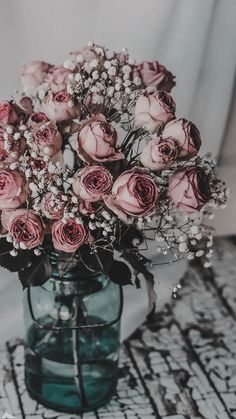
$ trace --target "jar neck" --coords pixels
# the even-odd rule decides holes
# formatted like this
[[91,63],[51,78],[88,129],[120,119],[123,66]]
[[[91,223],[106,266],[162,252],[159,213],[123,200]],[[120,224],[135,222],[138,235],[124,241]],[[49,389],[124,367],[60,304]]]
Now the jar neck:
[[107,286],[109,280],[108,276],[99,272],[95,272],[88,269],[81,262],[71,259],[63,258],[55,252],[50,255],[50,259],[52,270],[51,276],[49,280],[50,287],[54,293],[58,294],[69,295],[73,294],[82,295],[94,293],[99,291]]

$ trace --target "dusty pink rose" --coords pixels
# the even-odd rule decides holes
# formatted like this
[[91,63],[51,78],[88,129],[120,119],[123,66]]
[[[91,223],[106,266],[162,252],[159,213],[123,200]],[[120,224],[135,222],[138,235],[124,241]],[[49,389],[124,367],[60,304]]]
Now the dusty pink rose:
[[148,142],[141,153],[140,160],[143,165],[148,168],[155,171],[166,169],[172,165],[176,159],[178,154],[178,147],[176,143],[171,139],[163,140],[160,138],[155,138]]
[[14,106],[11,102],[3,101],[1,101],[0,104],[0,127],[4,127],[7,125],[14,125],[17,120],[18,120],[18,116]]
[[78,56],[82,56],[85,62],[90,62],[95,59],[97,59],[100,55],[94,50],[98,48],[101,50],[103,58],[104,56],[105,58],[105,49],[97,44],[93,44],[92,46],[85,46],[76,51],[70,53],[70,54],[72,57],[77,58]]
[[49,219],[52,219],[57,220],[62,218],[64,212],[65,202],[63,202],[60,196],[56,196],[48,191],[43,197],[41,201],[41,210],[43,215]]
[[25,178],[22,173],[16,171],[4,170],[0,170],[0,209],[10,209],[17,208],[27,200],[28,192],[27,194],[26,182]]
[[175,103],[172,98],[167,92],[163,91],[158,91],[148,94],[144,94],[140,96],[137,100],[135,108],[135,117],[136,125],[145,129],[150,132],[154,132],[158,128],[160,124],[165,123],[174,118],[175,112]]
[[49,71],[52,66],[50,64],[40,61],[33,61],[23,66],[21,72],[21,81],[22,85],[25,90],[33,89],[37,87],[42,84],[45,80]]
[[171,199],[177,207],[190,214],[198,211],[209,201],[210,197],[210,193],[208,176],[206,174],[201,168],[194,166],[189,166],[182,169],[177,170],[171,177],[169,181],[169,195]]
[[83,223],[79,223],[74,220],[76,219],[68,219],[66,223],[64,223],[60,220],[54,222],[52,226],[52,238],[53,244],[55,249],[69,253],[74,252],[83,244],[88,242],[88,233]]
[[83,215],[88,215],[96,213],[101,207],[101,202],[95,201],[97,202],[95,202],[80,200],[79,205],[79,212]]
[[62,143],[62,138],[60,133],[55,122],[50,121],[44,124],[39,125],[34,127],[31,132],[32,134],[32,138],[29,144],[32,150],[36,152],[41,156],[46,156],[46,155],[50,157],[57,153],[61,149]]
[[173,74],[166,69],[163,65],[159,64],[159,61],[149,62],[146,61],[135,67],[135,73],[140,77],[143,87],[147,87],[151,86],[157,88],[155,89],[164,90],[170,92],[173,87],[174,87],[175,83]]
[[4,211],[2,214],[2,224],[9,232],[13,238],[15,242],[19,243],[23,243],[27,249],[31,249],[42,244],[44,237],[44,226],[42,221],[40,217],[35,214],[32,210],[24,209],[18,209],[11,211]]
[[50,70],[47,76],[47,77],[46,81],[49,83],[50,87],[53,92],[57,92],[62,90],[65,89],[67,84],[69,80],[69,75],[72,73],[71,70],[67,69],[63,66],[55,66],[50,69]]
[[76,196],[85,201],[93,202],[98,201],[102,199],[110,192],[112,185],[112,176],[110,172],[105,168],[101,166],[88,166],[78,172],[76,176],[75,181],[73,184],[73,190]]
[[29,118],[27,122],[27,126],[30,128],[32,128],[40,125],[45,123],[49,121],[48,117],[45,114],[45,113],[39,111],[32,114]]
[[78,117],[80,113],[79,107],[74,106],[70,107],[70,97],[66,90],[62,90],[59,92],[52,92],[46,96],[42,104],[42,108],[44,112],[49,119],[54,121],[59,122],[66,120],[74,119]]
[[201,145],[201,140],[200,133],[196,125],[191,122],[181,118],[182,119],[177,119],[169,122],[164,128],[162,134],[162,138],[165,139],[171,138],[178,144],[179,148],[179,157],[190,158],[198,153]]
[[159,190],[151,176],[146,171],[137,168],[125,171],[115,181],[112,189],[112,193],[105,201],[106,205],[122,219],[125,220],[125,214],[138,217],[144,216],[151,213],[157,204],[157,200],[159,195]]
[[124,159],[123,153],[117,151],[116,145],[117,143],[117,133],[115,129],[106,119],[103,115],[99,114],[86,121],[83,125],[74,144],[74,147],[77,151],[79,155],[84,161],[91,162],[95,161],[100,162],[106,162]]

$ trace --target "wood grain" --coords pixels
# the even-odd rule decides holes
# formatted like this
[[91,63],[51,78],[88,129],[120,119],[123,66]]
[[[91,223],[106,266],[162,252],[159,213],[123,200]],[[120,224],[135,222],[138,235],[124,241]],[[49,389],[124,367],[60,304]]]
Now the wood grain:
[[216,241],[212,270],[203,270],[198,266],[191,266],[183,279],[183,286],[180,297],[170,305],[166,305],[162,311],[156,315],[152,324],[145,323],[122,345],[120,360],[119,381],[117,393],[111,402],[106,406],[93,413],[87,413],[82,416],[61,414],[45,408],[34,401],[28,396],[24,382],[23,343],[19,341],[7,342],[0,351],[0,416],[6,411],[17,418],[28,419],[74,419],[78,418],[89,419],[225,419],[236,418],[236,250],[235,241],[230,239],[221,239]]

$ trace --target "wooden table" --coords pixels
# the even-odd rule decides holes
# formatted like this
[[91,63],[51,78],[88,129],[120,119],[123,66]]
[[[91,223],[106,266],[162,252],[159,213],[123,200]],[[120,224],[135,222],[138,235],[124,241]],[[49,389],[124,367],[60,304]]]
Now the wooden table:
[[155,316],[153,324],[144,323],[121,347],[120,376],[117,394],[107,406],[93,413],[87,413],[82,416],[61,414],[45,408],[28,397],[24,382],[23,346],[21,341],[8,342],[1,348],[0,395],[0,419],[5,411],[17,418],[28,419],[73,419],[83,417],[83,419],[188,419],[223,419],[236,418],[236,246],[233,239],[216,239],[212,273],[203,271],[196,266],[191,266],[183,279],[183,287],[180,293],[180,297]]

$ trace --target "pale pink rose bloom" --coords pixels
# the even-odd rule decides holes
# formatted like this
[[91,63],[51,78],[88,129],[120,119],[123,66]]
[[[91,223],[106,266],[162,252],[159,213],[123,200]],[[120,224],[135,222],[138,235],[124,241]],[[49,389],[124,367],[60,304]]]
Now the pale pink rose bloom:
[[124,154],[117,151],[117,133],[115,129],[106,119],[102,114],[98,114],[87,121],[83,124],[81,130],[79,131],[77,139],[74,143],[74,147],[78,153],[79,157],[83,160],[91,163],[91,162],[95,161],[100,162],[106,162],[124,159]]
[[178,155],[178,147],[176,143],[171,139],[162,140],[161,138],[154,138],[146,144],[140,156],[140,160],[143,165],[151,170],[157,171],[169,168],[175,161]]
[[76,251],[79,247],[88,242],[88,233],[83,223],[77,223],[74,219],[70,218],[72,219],[68,219],[66,223],[63,223],[62,220],[55,221],[52,225],[52,239],[55,250],[63,251],[67,253],[71,253]]
[[183,118],[181,118],[169,122],[164,128],[162,134],[162,138],[165,139],[171,138],[178,144],[179,148],[179,157],[186,158],[191,158],[197,154],[201,146],[201,140],[200,133],[196,125],[189,121]]
[[3,225],[9,232],[13,238],[15,242],[19,243],[23,243],[27,249],[31,249],[42,244],[44,237],[44,226],[42,221],[40,217],[35,214],[32,210],[24,209],[19,209],[11,211],[6,211],[2,212],[1,220]]
[[85,62],[90,62],[93,60],[98,58],[99,56],[94,49],[96,48],[100,48],[103,52],[103,56],[105,59],[105,51],[104,47],[99,46],[98,44],[94,44],[93,46],[85,46],[76,51],[70,53],[71,56],[75,58],[76,58],[81,55],[83,58]]
[[83,169],[78,171],[75,176],[75,180],[72,186],[74,192],[76,196],[85,201],[95,202],[103,199],[110,192],[112,185],[112,176],[110,172],[105,168],[101,166],[88,166]]
[[127,219],[126,215],[141,217],[152,213],[154,209],[157,205],[157,201],[159,196],[159,190],[155,182],[150,174],[144,170],[136,168],[124,172],[117,178],[113,185],[112,194],[110,195],[104,200],[105,204],[123,220],[126,221]]
[[39,61],[33,61],[29,63],[24,65],[23,66],[21,72],[21,81],[22,85],[25,90],[33,89],[37,87],[42,84],[45,80],[49,71],[52,66],[52,65],[49,64],[45,62]]
[[148,94],[144,94],[138,97],[135,108],[135,117],[136,125],[145,129],[150,132],[154,132],[161,124],[166,123],[170,120],[174,118],[175,112],[175,103],[172,98],[167,92],[163,91],[158,91]]
[[69,81],[69,75],[72,74],[71,70],[67,69],[63,66],[55,66],[50,69],[46,80],[48,82],[50,87],[53,92],[57,92],[62,90],[66,88],[67,84]]
[[140,77],[143,87],[147,87],[152,86],[159,90],[164,90],[170,92],[175,85],[174,77],[172,73],[167,70],[165,66],[161,65],[158,61],[148,62],[146,61],[135,67],[134,73]]
[[60,133],[55,122],[50,121],[40,125],[34,127],[31,132],[32,134],[32,138],[29,144],[32,150],[36,152],[41,156],[48,156],[50,157],[54,155],[61,149],[62,143],[62,138]]
[[169,195],[174,204],[185,212],[190,214],[199,211],[210,199],[210,192],[209,181],[208,177],[204,171],[200,168],[196,166],[188,166],[188,167],[180,169],[173,173],[169,181]]
[[23,174],[17,171],[4,170],[0,170],[0,209],[10,209],[17,208],[27,200],[28,192],[27,190],[25,176],[24,178]]
[[65,89],[61,91],[56,93],[52,92],[46,96],[42,103],[42,109],[43,111],[49,119],[54,121],[59,122],[72,119],[79,117],[80,111],[79,106],[74,106],[70,107],[70,103],[71,99],[69,95]]
[[0,104],[0,127],[4,127],[7,125],[14,125],[16,121],[17,123],[18,117],[18,116],[14,106],[11,102],[5,101],[1,101]]
[[32,114],[29,118],[27,122],[27,126],[30,128],[32,128],[38,126],[47,122],[49,122],[49,120],[45,113],[39,111]]
[[55,197],[52,193],[48,192],[43,197],[41,201],[41,210],[43,215],[49,219],[52,219],[57,220],[62,218],[63,216],[65,204],[62,200],[60,196],[60,195]]

